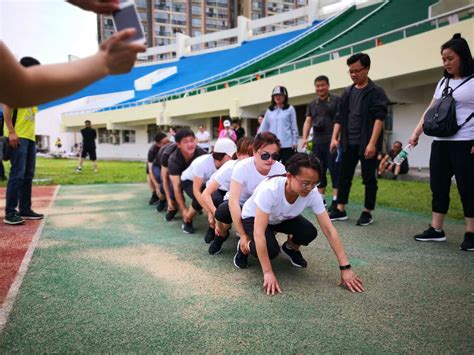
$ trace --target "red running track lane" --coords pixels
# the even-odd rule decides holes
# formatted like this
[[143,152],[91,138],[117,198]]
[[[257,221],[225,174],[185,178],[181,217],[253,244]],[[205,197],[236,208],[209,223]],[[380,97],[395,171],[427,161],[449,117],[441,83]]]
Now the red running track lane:
[[[22,225],[11,226],[3,223],[5,203],[5,188],[0,188],[0,259],[0,307],[4,302],[7,294],[16,276],[23,259],[32,241],[33,237],[41,224],[41,220],[28,220]],[[34,186],[33,191],[32,203],[34,210],[41,213],[45,213],[54,195],[57,186]]]

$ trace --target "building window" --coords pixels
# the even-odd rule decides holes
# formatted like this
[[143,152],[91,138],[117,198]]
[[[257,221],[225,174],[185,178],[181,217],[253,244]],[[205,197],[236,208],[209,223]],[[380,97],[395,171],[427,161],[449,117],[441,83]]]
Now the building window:
[[123,130],[122,133],[122,142],[125,143],[135,143],[135,130]]
[[384,121],[384,130],[387,132],[392,132],[393,130],[393,104],[389,104],[387,107],[387,111],[388,111]]
[[108,130],[105,128],[99,128],[98,131],[98,143],[119,145],[120,143],[120,131],[118,130]]
[[159,131],[160,133],[161,129],[155,124],[148,124],[147,127],[147,139],[148,143],[152,143],[154,140],[154,138]]
[[35,138],[37,150],[38,152],[42,152],[43,153],[48,151],[49,149],[49,136],[43,135],[36,135]]

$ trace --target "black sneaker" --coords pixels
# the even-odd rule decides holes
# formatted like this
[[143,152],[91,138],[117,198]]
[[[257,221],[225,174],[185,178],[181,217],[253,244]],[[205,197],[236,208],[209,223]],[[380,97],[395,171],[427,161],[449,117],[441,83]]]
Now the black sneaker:
[[237,245],[237,251],[233,259],[234,264],[237,268],[242,269],[244,269],[248,267],[248,255],[246,255],[241,251],[240,246],[240,239]]
[[205,243],[208,244],[212,242],[214,240],[215,236],[215,230],[210,227],[209,227],[207,232],[204,238]]
[[462,244],[461,244],[459,248],[462,250],[467,251],[474,251],[474,233],[470,232],[466,232],[464,236],[464,240]]
[[149,201],[149,205],[153,205],[158,203],[159,202],[159,198],[155,192],[153,192],[151,197]]
[[174,210],[168,211],[165,216],[165,221],[172,221],[178,212],[178,210],[176,209]]
[[290,259],[292,265],[296,267],[302,268],[306,268],[307,267],[307,263],[305,259],[303,257],[300,251],[296,251],[292,249],[291,249],[287,246],[287,242],[285,242],[281,247],[282,252]]
[[162,212],[166,207],[167,206],[167,202],[166,199],[162,199],[164,200],[159,200],[158,204],[157,205],[156,209],[158,212]]
[[323,199],[323,203],[326,210],[327,209],[327,205],[328,206],[326,201],[327,200]]
[[181,227],[184,233],[190,234],[194,234],[195,232],[192,221],[190,222],[184,222]]
[[415,235],[414,238],[416,241],[429,242],[429,241],[440,242],[446,241],[446,239],[444,231],[438,232],[431,226],[429,228],[422,233],[418,235]]
[[210,245],[208,250],[209,254],[213,255],[218,254],[222,251],[222,247],[224,242],[226,241],[229,236],[229,232],[226,233],[228,234],[224,237],[223,237],[216,235],[214,239]]
[[367,226],[373,223],[374,222],[372,216],[369,212],[363,211],[360,216],[358,220],[356,221],[356,225],[361,226]]
[[329,208],[328,207],[328,212],[331,213],[337,209],[337,202],[334,200],[333,200]]
[[5,224],[14,225],[23,224],[25,221],[19,214],[15,212],[5,216],[4,220],[3,220]]
[[28,210],[30,211],[21,212],[20,215],[20,217],[26,220],[36,220],[43,219],[45,215],[37,213],[32,210]]
[[333,221],[343,221],[348,219],[347,214],[345,211],[341,211],[337,208],[335,208],[330,214],[329,216],[332,222]]

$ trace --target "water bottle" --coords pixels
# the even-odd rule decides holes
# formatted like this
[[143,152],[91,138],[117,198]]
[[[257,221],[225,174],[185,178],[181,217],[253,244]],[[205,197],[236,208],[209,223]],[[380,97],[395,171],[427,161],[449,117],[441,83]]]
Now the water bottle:
[[403,149],[394,159],[394,163],[397,165],[401,165],[413,148],[414,147],[410,144],[407,144]]

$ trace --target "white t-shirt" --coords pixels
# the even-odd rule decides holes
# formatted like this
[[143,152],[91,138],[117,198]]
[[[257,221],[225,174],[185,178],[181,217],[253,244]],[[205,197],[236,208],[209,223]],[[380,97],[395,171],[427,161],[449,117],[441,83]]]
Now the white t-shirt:
[[[461,79],[449,79],[449,86],[454,90],[453,97],[456,102],[456,116],[458,125],[461,125],[474,111],[474,77],[457,89],[455,88],[462,83],[466,78]],[[435,137],[434,140],[453,141],[457,141],[474,140],[474,116],[470,121],[463,126],[456,134],[450,137]],[[437,99],[442,97],[442,93],[445,86],[446,82],[440,83],[444,80],[442,78],[438,83],[433,97]]]
[[233,180],[241,184],[242,186],[239,200],[241,204],[248,200],[255,190],[258,185],[268,176],[280,175],[286,173],[285,168],[283,164],[279,162],[275,162],[272,166],[269,173],[265,176],[260,174],[257,170],[255,164],[255,157],[250,157],[240,161],[234,168],[231,176],[231,180]]
[[215,173],[217,169],[216,169],[214,161],[212,154],[206,154],[200,156],[196,158],[186,170],[184,170],[181,176],[182,181],[188,180],[192,181],[194,177],[202,178],[204,182],[208,181],[211,176]]
[[217,182],[220,185],[219,189],[223,191],[229,191],[232,172],[238,160],[229,160],[220,167],[211,177],[208,181],[208,184],[213,180]]
[[255,217],[256,208],[258,207],[264,212],[269,214],[269,224],[273,225],[278,224],[286,220],[292,219],[298,216],[308,207],[317,215],[326,211],[321,196],[316,187],[305,197],[299,196],[293,204],[290,204],[285,197],[285,189],[286,177],[276,177],[274,178],[269,178],[262,182],[257,188],[255,192],[245,203],[242,209],[242,219],[251,217]]
[[[205,148],[209,148],[210,146],[210,133],[207,131],[203,131],[205,132],[198,131],[195,136],[196,136],[198,142],[198,146],[199,146],[204,149]],[[203,143],[199,142],[203,140],[206,141],[207,139],[207,142]]]

